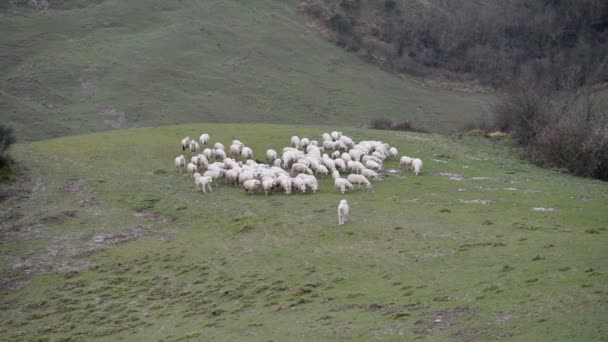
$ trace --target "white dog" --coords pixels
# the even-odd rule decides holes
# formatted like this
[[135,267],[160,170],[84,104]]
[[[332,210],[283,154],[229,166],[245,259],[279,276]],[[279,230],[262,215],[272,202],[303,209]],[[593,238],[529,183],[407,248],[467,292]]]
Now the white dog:
[[337,211],[338,213],[339,225],[343,225],[347,221],[349,213],[349,206],[346,200],[342,199],[338,207]]

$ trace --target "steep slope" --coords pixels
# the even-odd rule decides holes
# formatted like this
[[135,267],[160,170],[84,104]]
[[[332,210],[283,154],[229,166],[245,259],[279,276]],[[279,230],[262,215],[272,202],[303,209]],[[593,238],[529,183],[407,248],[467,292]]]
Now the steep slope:
[[81,1],[50,1],[51,5],[46,11],[35,11],[26,7],[0,6],[0,18],[3,24],[0,49],[0,120],[14,125],[21,140],[33,140],[118,128],[192,122],[344,123],[349,126],[366,126],[372,118],[385,117],[396,121],[408,119],[442,131],[452,131],[477,115],[491,98],[485,96],[421,88],[413,82],[390,75],[327,42],[306,25],[306,19],[297,12],[297,1],[254,0],[250,1],[215,1],[113,0]]

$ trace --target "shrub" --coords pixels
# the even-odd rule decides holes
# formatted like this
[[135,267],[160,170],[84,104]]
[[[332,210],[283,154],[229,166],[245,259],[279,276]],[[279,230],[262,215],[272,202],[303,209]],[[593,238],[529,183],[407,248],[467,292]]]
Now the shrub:
[[10,146],[16,142],[16,138],[15,138],[13,129],[0,123],[0,168],[4,168],[4,167],[8,166],[11,160],[8,154],[8,150]]
[[379,119],[375,119],[371,121],[370,126],[373,129],[389,130],[404,131],[411,131],[416,132],[427,133],[430,131],[423,126],[414,125],[411,121],[407,120],[394,124],[390,119],[380,118]]
[[370,127],[373,129],[390,130],[392,126],[392,122],[390,119],[380,118],[379,119],[375,119],[371,121],[371,123]]
[[350,21],[341,15],[339,14],[334,14],[330,19],[330,27],[335,31],[343,34],[347,34],[351,33],[352,29],[352,25]]

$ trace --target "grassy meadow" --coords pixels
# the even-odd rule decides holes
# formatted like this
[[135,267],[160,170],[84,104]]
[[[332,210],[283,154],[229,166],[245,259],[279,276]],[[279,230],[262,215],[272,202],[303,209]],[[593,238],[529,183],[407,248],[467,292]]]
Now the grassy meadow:
[[297,10],[298,1],[254,0],[173,1],[159,0],[65,0],[52,2],[45,12],[23,7],[0,4],[0,20],[2,27],[0,44],[0,121],[13,125],[21,142],[121,128],[199,122],[255,122],[297,124],[337,124],[350,127],[367,127],[373,118],[384,117],[396,121],[409,120],[438,131],[455,131],[475,117],[493,100],[492,96],[422,88],[411,80],[394,76],[323,39]]
[[[178,140],[205,132],[226,145],[235,137],[254,149],[256,159],[262,159],[267,148],[281,149],[293,134],[319,139],[328,126],[296,126],[256,124],[196,124],[121,130],[16,145],[13,154],[23,169],[23,179],[11,185],[0,212],[2,292],[0,299],[0,340],[127,340],[132,341],[225,340],[277,341],[366,340],[569,340],[586,341],[607,339],[607,291],[608,183],[582,179],[531,166],[510,149],[508,141],[495,143],[480,137],[463,137],[343,128],[354,140],[379,139],[398,147],[400,154],[423,158],[423,173],[417,177],[405,172],[387,173],[368,191],[355,191],[342,196],[334,190],[331,179],[321,179],[318,194],[247,195],[243,190],[214,182],[212,193],[196,192],[192,178],[174,171],[173,158],[182,153]],[[345,197],[351,206],[350,222],[338,228],[336,206]],[[384,169],[398,169],[397,161],[388,161]]]

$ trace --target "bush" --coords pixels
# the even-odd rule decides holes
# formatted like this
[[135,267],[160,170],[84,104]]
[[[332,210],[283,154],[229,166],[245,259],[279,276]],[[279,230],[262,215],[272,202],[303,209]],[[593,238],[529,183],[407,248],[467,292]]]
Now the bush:
[[375,119],[371,121],[371,123],[370,127],[373,129],[390,130],[392,126],[392,122],[390,119],[380,118],[379,119]]
[[10,164],[11,160],[8,154],[8,150],[10,146],[16,142],[16,138],[15,138],[13,129],[0,123],[0,168],[6,167]]
[[521,82],[519,87],[513,88],[495,107],[495,128],[510,132],[512,136],[525,150],[528,157],[538,165],[558,168],[580,176],[608,180],[608,113],[602,111],[588,90],[583,97],[579,93],[565,92],[549,92],[548,86],[539,84],[524,86]]
[[390,119],[381,118],[375,119],[371,121],[370,126],[373,129],[389,130],[404,131],[409,131],[416,132],[427,133],[430,131],[424,127],[420,126],[414,125],[411,121],[407,120],[394,124]]
[[352,25],[350,21],[339,14],[334,14],[330,19],[330,27],[335,31],[343,34],[347,34],[351,33],[352,29]]

